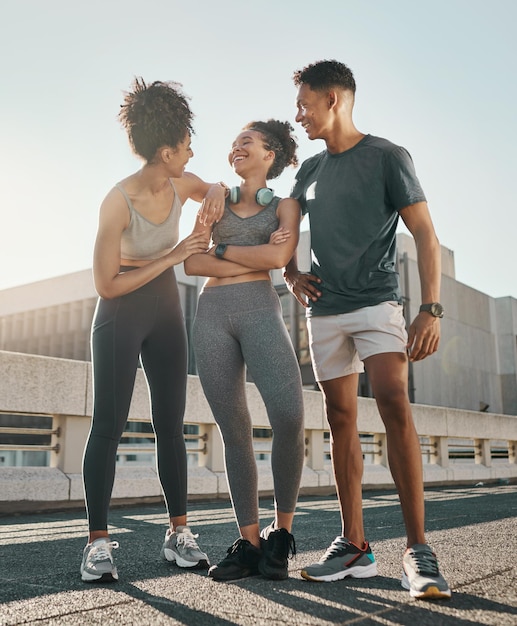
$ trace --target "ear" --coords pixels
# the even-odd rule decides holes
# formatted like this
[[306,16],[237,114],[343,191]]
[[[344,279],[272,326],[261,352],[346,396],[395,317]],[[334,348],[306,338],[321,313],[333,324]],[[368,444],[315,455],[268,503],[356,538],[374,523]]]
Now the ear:
[[337,93],[333,90],[334,91],[329,91],[327,95],[327,100],[328,108],[331,109],[335,107],[337,103],[338,99]]
[[273,159],[273,161],[275,157],[275,153],[273,150],[269,150],[265,156],[264,158],[265,160],[269,160]]
[[171,159],[173,155],[173,150],[168,146],[164,146],[158,150],[158,155],[161,161],[165,163],[168,163]]

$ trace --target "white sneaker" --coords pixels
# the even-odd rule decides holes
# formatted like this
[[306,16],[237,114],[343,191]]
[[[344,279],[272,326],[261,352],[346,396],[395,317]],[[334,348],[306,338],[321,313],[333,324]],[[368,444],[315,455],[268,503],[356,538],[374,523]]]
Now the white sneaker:
[[187,526],[178,526],[175,532],[169,529],[166,531],[164,543],[160,555],[168,561],[176,563],[179,567],[186,568],[200,568],[207,569],[209,565],[208,555],[201,551],[196,541],[199,535],[194,535]]
[[83,557],[80,569],[82,580],[86,582],[92,582],[96,581],[103,582],[113,582],[118,580],[118,572],[113,560],[112,550],[119,547],[119,543],[115,541],[111,541],[107,538],[99,538],[86,545],[83,552]]

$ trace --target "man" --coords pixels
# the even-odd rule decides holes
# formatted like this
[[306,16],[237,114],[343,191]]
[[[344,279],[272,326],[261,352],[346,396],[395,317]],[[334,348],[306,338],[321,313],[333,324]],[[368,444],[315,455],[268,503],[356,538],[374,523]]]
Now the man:
[[[386,431],[390,469],[398,491],[407,535],[407,550],[403,557],[402,585],[416,598],[447,598],[452,595],[438,568],[436,557],[425,541],[423,479],[420,444],[413,421],[408,395],[408,360],[419,361],[438,350],[443,307],[439,304],[440,278],[440,247],[423,193],[408,151],[386,140],[359,132],[352,121],[356,83],[349,67],[336,61],[320,61],[294,73],[294,82],[298,88],[296,121],[301,124],[310,140],[323,139],[327,149],[303,162],[290,195],[300,201],[304,213],[309,213],[313,260],[311,274],[300,274],[294,257],[283,274],[290,290],[307,309],[311,355],[316,378],[323,393],[331,435],[331,453],[342,519],[342,535],[336,538],[320,561],[301,571],[306,580],[333,581],[348,577],[369,577],[377,574],[376,561],[364,535],[362,500],[363,459],[357,428],[357,392],[359,372],[366,370]],[[400,286],[396,269],[396,231],[399,215],[415,239],[420,277],[422,306],[407,334],[402,313]]]

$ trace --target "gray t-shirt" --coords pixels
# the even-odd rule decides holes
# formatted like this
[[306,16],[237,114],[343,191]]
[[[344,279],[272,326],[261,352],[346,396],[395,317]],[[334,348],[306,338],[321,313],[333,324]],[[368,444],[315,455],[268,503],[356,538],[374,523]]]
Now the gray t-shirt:
[[399,279],[396,269],[396,231],[400,210],[412,204],[427,200],[416,176],[412,159],[406,150],[382,138],[366,135],[356,146],[340,154],[331,154],[326,150],[304,161],[297,174],[290,196],[300,201],[303,214],[309,213],[312,256],[311,272],[322,280],[321,287],[322,296],[311,304],[307,312],[308,316],[335,315],[392,300],[401,302]]

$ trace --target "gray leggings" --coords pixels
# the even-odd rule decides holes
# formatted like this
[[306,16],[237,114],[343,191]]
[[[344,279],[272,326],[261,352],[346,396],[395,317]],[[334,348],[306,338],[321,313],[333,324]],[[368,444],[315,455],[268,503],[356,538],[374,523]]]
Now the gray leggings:
[[245,395],[245,367],[246,365],[264,401],[273,432],[272,467],[276,509],[289,514],[295,510],[304,458],[303,403],[301,377],[298,362],[282,317],[280,302],[275,290],[268,280],[243,283],[205,288],[200,295],[193,333],[193,342],[200,381],[224,441],[226,470],[232,502],[239,527],[258,523],[258,494],[257,469],[253,447],[252,424]]

